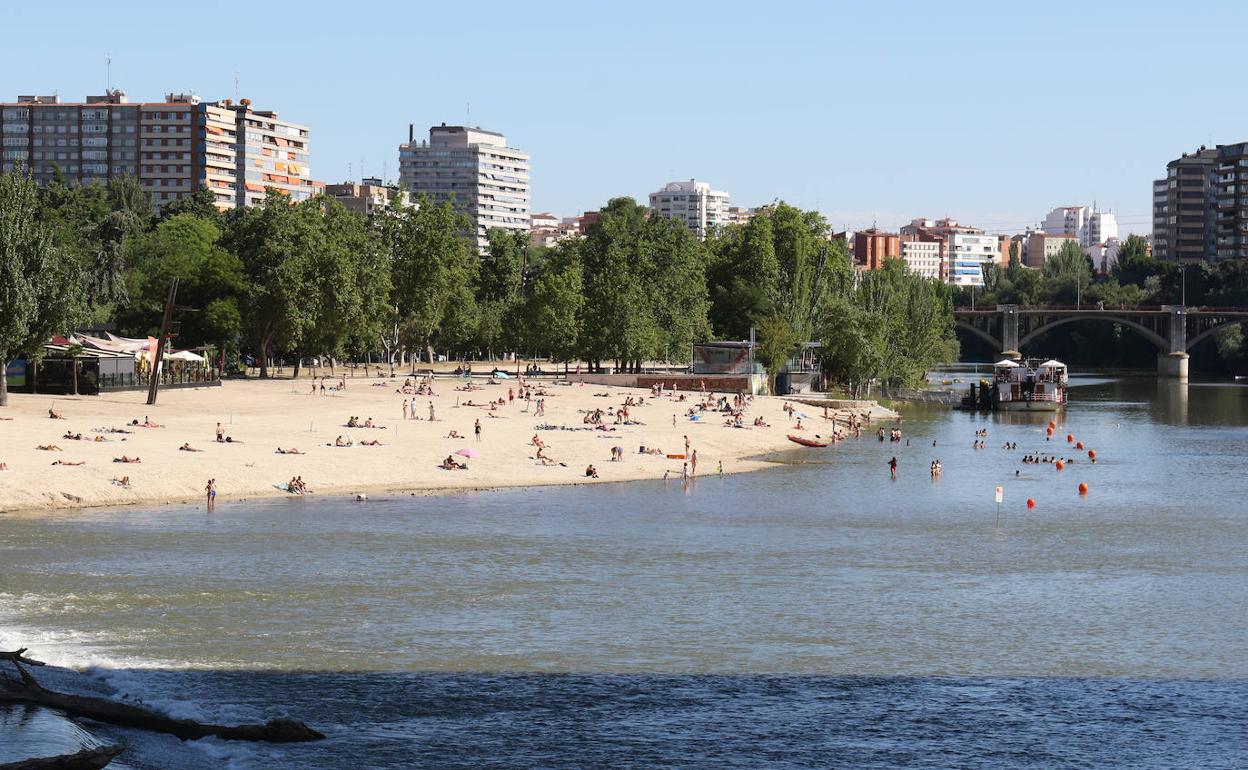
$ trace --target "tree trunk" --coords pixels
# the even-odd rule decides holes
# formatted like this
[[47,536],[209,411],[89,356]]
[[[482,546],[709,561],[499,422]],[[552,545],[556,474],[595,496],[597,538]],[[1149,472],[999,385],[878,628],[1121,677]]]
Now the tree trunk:
[[293,374],[293,379],[297,380],[300,372],[302,361],[302,351],[297,351],[296,356],[296,360],[294,365]]
[[105,767],[123,750],[121,746],[107,746],[91,749],[87,749],[71,754],[25,760],[0,765],[0,770],[99,770]]
[[79,395],[78,390],[78,362],[76,358],[71,359],[71,374],[73,386],[73,393],[75,396]]
[[428,360],[428,364],[433,365],[435,356],[434,350],[431,344],[427,342],[425,348],[426,346],[426,353]]
[[38,361],[32,358],[28,360],[28,376],[30,381],[31,391],[32,394],[37,393],[37,375]]
[[258,348],[259,379],[268,379],[268,340],[263,340]]
[[202,723],[186,719],[176,719],[140,706],[101,698],[75,695],[44,689],[23,666],[44,664],[24,657],[25,647],[13,652],[0,652],[0,660],[7,660],[16,668],[21,678],[0,677],[0,703],[25,703],[63,711],[69,714],[104,723],[172,734],[183,740],[213,736],[226,740],[278,742],[300,742],[323,739],[324,735],[308,727],[300,721],[288,718],[273,719],[266,723],[231,726]]
[[8,405],[8,394],[7,371],[8,361],[4,356],[0,355],[0,407],[4,407]]

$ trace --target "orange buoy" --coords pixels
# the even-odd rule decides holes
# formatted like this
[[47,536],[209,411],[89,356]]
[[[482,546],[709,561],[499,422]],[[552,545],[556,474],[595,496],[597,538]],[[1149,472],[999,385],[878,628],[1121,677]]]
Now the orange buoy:
[[1046,434],[1050,436],[1054,434],[1054,428],[1050,426],[1046,430]]
[[1035,498],[1028,498],[1026,502],[1027,509],[1033,509],[1036,504]]
[[1067,434],[1066,439],[1068,443],[1074,442],[1074,438],[1073,434]]
[[1078,491],[1080,495],[1088,495],[1089,486],[1085,483],[1081,482],[1078,486]]
[[1088,457],[1095,460],[1096,454],[1095,450],[1089,449],[1087,452]]
[[1050,421],[1047,426],[1051,429],[1055,429],[1056,427],[1056,422],[1054,421]]
[[1064,461],[1058,460],[1055,465],[1056,470],[1060,471],[1064,469],[1065,465]]
[[1080,450],[1084,449],[1084,442],[1080,441],[1076,443],[1076,449]]

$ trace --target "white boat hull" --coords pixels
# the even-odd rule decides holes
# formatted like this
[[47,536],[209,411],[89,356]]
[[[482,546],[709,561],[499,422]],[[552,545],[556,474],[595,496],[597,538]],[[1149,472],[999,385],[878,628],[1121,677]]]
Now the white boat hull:
[[1052,412],[1062,411],[1066,406],[1065,402],[1047,401],[1036,401],[1020,400],[1018,401],[997,401],[994,406],[996,410],[1009,411]]

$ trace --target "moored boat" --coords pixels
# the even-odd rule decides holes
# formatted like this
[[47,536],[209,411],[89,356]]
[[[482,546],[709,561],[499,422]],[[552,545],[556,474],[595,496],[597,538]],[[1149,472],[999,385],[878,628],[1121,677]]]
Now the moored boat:
[[1054,359],[1041,362],[1026,360],[1019,362],[1005,359],[995,364],[992,388],[992,401],[995,409],[1006,411],[1029,411],[1052,412],[1064,409],[1067,401],[1068,373],[1066,365]]

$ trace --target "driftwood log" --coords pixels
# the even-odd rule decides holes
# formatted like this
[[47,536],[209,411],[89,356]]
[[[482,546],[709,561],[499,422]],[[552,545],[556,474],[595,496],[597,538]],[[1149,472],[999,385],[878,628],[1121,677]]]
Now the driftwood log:
[[21,681],[0,675],[0,702],[25,703],[59,710],[74,716],[110,724],[172,734],[183,740],[196,739],[212,736],[227,740],[270,742],[302,742],[324,739],[324,735],[297,720],[284,718],[273,719],[263,724],[248,724],[235,726],[219,725],[172,718],[141,706],[96,697],[67,694],[43,688],[24,667],[45,665],[26,656],[27,647],[11,652],[0,652],[0,661],[6,660],[15,666]]
[[123,749],[119,746],[108,746],[92,749],[88,749],[72,754],[25,760],[13,763],[0,764],[0,770],[99,770],[109,764]]

